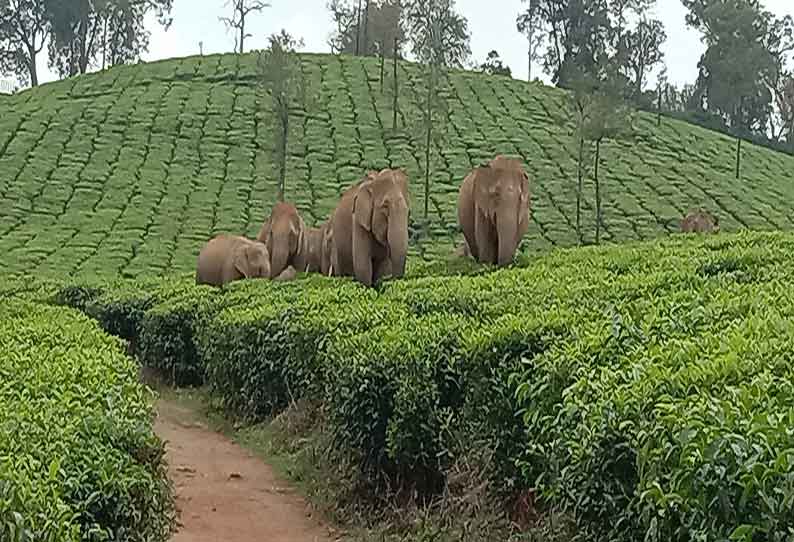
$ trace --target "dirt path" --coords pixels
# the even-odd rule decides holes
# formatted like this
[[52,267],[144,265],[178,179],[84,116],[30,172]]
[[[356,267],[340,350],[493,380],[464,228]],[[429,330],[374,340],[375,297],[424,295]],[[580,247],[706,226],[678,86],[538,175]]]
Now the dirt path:
[[331,531],[312,518],[307,504],[279,480],[271,468],[249,452],[198,422],[195,414],[188,409],[162,399],[158,404],[158,416],[155,426],[156,433],[166,442],[169,473],[175,485],[181,526],[171,542],[329,542],[336,539],[330,535]]

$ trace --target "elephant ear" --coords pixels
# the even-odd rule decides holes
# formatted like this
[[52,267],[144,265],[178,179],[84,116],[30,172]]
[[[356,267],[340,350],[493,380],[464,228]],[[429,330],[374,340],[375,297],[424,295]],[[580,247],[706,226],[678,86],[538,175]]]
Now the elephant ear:
[[399,168],[401,169],[392,170],[392,179],[394,183],[398,188],[402,194],[408,204],[409,200],[409,181],[407,173],[404,168]]
[[374,206],[372,186],[370,182],[365,182],[359,189],[353,199],[353,213],[355,222],[368,231],[372,231],[373,210]]
[[233,256],[233,261],[235,269],[243,275],[247,279],[251,277],[247,246],[239,246],[234,249]]

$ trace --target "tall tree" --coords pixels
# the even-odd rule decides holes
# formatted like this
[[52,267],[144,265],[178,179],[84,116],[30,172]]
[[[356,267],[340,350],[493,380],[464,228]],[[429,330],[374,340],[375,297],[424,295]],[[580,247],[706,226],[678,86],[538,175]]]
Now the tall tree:
[[413,52],[423,65],[423,78],[425,94],[422,110],[422,127],[424,143],[424,214],[425,228],[429,227],[429,209],[431,186],[430,182],[432,170],[431,162],[432,146],[442,138],[447,104],[442,92],[447,83],[446,71],[449,66],[460,66],[470,53],[468,42],[469,38],[465,19],[454,11],[454,0],[417,0],[408,6],[408,27]]
[[388,58],[394,54],[394,40],[398,39],[398,51],[400,51],[405,39],[405,29],[402,6],[400,0],[369,1],[366,5],[366,33],[359,34],[360,27],[356,10],[350,0],[330,0],[327,4],[327,9],[331,12],[336,28],[330,37],[328,42],[334,54],[356,54],[357,36],[359,40],[359,54],[368,55],[378,54]]
[[228,0],[224,7],[232,8],[232,13],[231,17],[219,17],[220,21],[224,23],[228,29],[236,31],[235,42],[235,51],[240,54],[244,53],[244,43],[246,38],[251,37],[251,34],[246,33],[246,26],[249,16],[255,13],[261,13],[265,8],[270,7],[270,3],[263,0]]
[[130,2],[126,0],[114,0],[106,2],[100,14],[103,20],[102,38],[100,45],[102,60],[102,68],[135,62],[140,59],[142,53],[148,50],[149,40],[151,34],[145,25],[145,17],[149,14],[154,14],[161,25],[167,29],[170,25],[172,20],[170,16],[173,0],[150,0],[143,2]]
[[46,15],[46,9],[45,0],[0,0],[0,72],[14,74],[21,83],[30,82],[32,86],[38,86],[38,76],[36,64],[37,56],[43,49],[49,28],[49,21]]
[[455,10],[455,0],[409,0],[404,4],[406,12],[408,36],[413,53],[421,63],[440,66],[444,68],[462,68],[471,55],[470,38],[467,19]]
[[762,9],[758,0],[682,0],[689,12],[686,19],[688,25],[701,31],[707,47],[699,63],[698,90],[704,98],[707,108],[720,114],[735,132],[750,132],[761,133],[766,129],[771,111],[772,94],[767,83],[774,80],[779,69],[778,53],[780,32],[786,27],[786,23],[781,23],[770,13]]
[[533,64],[539,57],[539,51],[544,42],[543,27],[543,21],[539,12],[540,0],[522,0],[522,2],[528,4],[526,9],[518,14],[516,21],[517,30],[527,37],[528,45],[528,81],[532,81],[532,68]]
[[49,57],[49,66],[57,71],[62,78],[86,73],[98,53],[102,35],[102,22],[101,9],[105,7],[105,2],[97,2],[97,7],[92,0],[74,0],[67,2],[59,2],[55,0],[48,0],[48,14],[50,18],[51,31],[48,45]]
[[790,74],[786,74],[779,81],[775,89],[775,120],[772,122],[771,131],[773,139],[779,142],[788,142],[790,150],[794,151],[794,77]]
[[286,188],[286,165],[288,152],[290,119],[290,109],[294,106],[303,110],[311,107],[307,94],[307,88],[296,49],[303,45],[302,40],[296,40],[283,29],[280,34],[274,34],[269,37],[269,48],[259,52],[257,61],[259,82],[260,86],[271,98],[270,112],[275,120],[272,139],[275,143],[273,151],[278,169],[278,200],[284,201]]
[[172,21],[169,16],[173,0],[146,0],[135,2],[128,0],[72,0],[68,2],[57,0],[45,0],[50,26],[48,49],[49,53],[49,65],[63,77],[86,73],[90,67],[99,64],[99,55],[102,67],[135,61],[148,47],[150,33],[145,26],[145,17],[151,13],[155,14],[159,23],[167,29]]
[[649,73],[664,61],[662,47],[667,38],[663,24],[657,20],[649,20],[644,18],[638,23],[636,28],[627,30],[624,35],[625,51],[626,49],[625,65],[632,82],[634,99],[638,99],[642,94]]
[[[536,28],[541,28],[547,45],[542,57],[544,69],[559,87],[572,88],[572,82],[566,80],[566,74],[575,73],[571,70],[572,66],[587,72],[594,72],[599,58],[606,54],[621,68],[624,74],[634,74],[635,83],[641,88],[649,70],[659,62],[660,51],[659,46],[664,40],[664,32],[660,21],[647,21],[646,12],[655,4],[656,0],[534,0],[536,4],[531,16]],[[632,26],[633,19],[641,21]]]

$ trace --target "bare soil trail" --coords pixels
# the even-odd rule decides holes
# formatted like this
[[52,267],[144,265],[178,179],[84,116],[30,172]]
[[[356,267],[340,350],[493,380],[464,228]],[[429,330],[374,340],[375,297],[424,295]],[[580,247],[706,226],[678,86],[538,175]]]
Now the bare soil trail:
[[250,452],[205,426],[189,408],[161,399],[158,403],[158,415],[154,430],[166,443],[169,474],[176,488],[180,525],[171,542],[330,542],[337,539],[329,529],[316,520],[306,502],[282,482],[270,467]]

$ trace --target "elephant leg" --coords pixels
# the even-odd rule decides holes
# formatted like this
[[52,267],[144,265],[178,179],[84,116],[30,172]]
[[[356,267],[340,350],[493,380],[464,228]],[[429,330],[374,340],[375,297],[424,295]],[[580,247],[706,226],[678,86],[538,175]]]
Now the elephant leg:
[[390,276],[392,273],[392,264],[390,258],[386,258],[375,262],[373,273],[373,283],[377,284],[383,277]]
[[357,280],[367,286],[372,286],[373,282],[372,242],[371,235],[363,228],[357,224],[353,225],[353,240],[352,244],[354,275]]
[[497,255],[497,249],[490,221],[482,212],[477,212],[475,218],[475,235],[478,254],[474,257],[481,263],[486,263],[491,264],[496,263]]
[[282,282],[285,281],[290,281],[296,278],[297,274],[297,270],[292,266],[287,266],[285,270],[281,272],[278,276],[272,280]]

